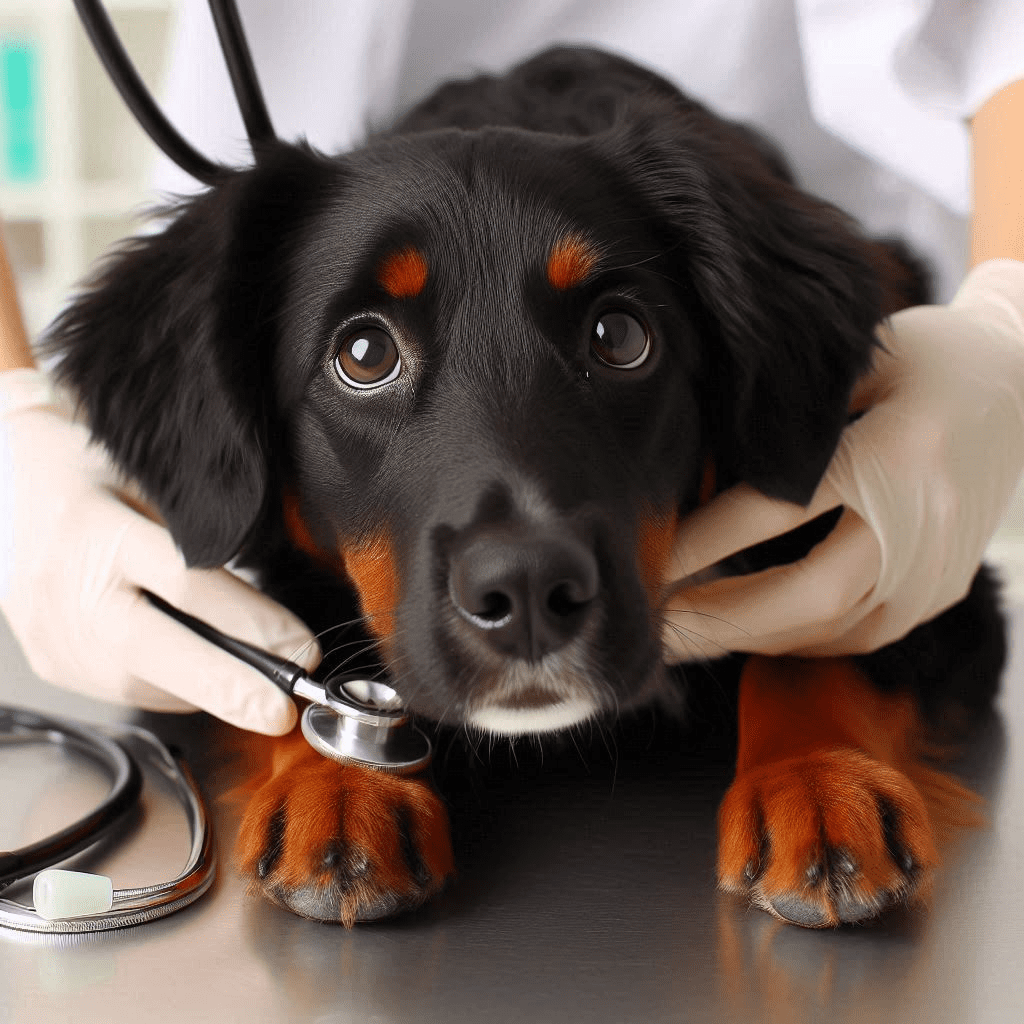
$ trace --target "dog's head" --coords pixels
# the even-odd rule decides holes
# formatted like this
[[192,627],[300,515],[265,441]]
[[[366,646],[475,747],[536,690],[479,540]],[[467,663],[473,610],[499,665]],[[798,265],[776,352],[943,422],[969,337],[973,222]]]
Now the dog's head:
[[503,732],[546,731],[646,699],[659,688],[664,569],[679,516],[695,506],[709,465],[721,487],[741,480],[786,500],[808,501],[837,442],[854,377],[866,367],[879,310],[877,287],[860,243],[839,213],[802,195],[774,173],[749,139],[692,104],[650,93],[619,108],[600,131],[580,135],[500,127],[443,128],[388,135],[353,153],[327,159],[303,147],[275,144],[258,161],[185,205],[162,233],[131,242],[55,326],[62,375],[80,397],[96,434],[152,497],[192,565],[219,565],[241,551],[255,561],[270,529],[278,529],[356,588],[365,620],[405,701],[423,714]]

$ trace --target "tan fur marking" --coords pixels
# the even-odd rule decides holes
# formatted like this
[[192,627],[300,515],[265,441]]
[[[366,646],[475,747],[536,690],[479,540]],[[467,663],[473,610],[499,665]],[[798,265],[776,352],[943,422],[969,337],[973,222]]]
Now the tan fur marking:
[[282,500],[284,521],[287,534],[296,548],[313,558],[319,565],[339,575],[344,573],[344,565],[338,555],[317,545],[307,524],[301,514],[297,497],[293,493],[286,492]]
[[[879,692],[850,659],[752,658],[747,660],[741,678],[739,709],[739,747],[735,779],[719,810],[719,883],[722,889],[748,894],[755,904],[783,917],[797,905],[804,925],[835,926],[852,905],[862,917],[899,902],[925,898],[939,861],[938,842],[955,827],[977,823],[977,798],[950,776],[923,763],[922,724],[910,694]],[[910,871],[893,858],[888,829],[894,829]],[[850,867],[836,869],[834,857],[843,859]],[[827,884],[822,873],[832,857]]]
[[662,598],[662,591],[665,581],[666,569],[678,523],[678,514],[674,511],[669,513],[648,516],[641,520],[637,540],[637,561],[641,580],[648,595],[648,599],[652,608],[659,606]]
[[367,620],[367,626],[377,638],[388,638],[393,634],[395,626],[395,613],[400,596],[400,583],[394,557],[393,547],[390,538],[382,534],[377,537],[359,544],[343,547],[341,554],[345,569],[359,595],[362,611]]
[[410,246],[393,253],[384,259],[378,270],[378,281],[393,298],[414,298],[424,290],[428,276],[428,267],[425,257],[416,249]]
[[[242,820],[235,851],[236,863],[255,888],[277,902],[289,907],[288,896],[304,888],[319,887],[329,891],[337,883],[323,855],[332,848],[366,855],[371,866],[365,877],[351,879],[340,902],[337,920],[349,927],[382,898],[410,907],[435,894],[454,871],[447,815],[442,803],[424,779],[393,776],[357,765],[340,765],[317,754],[298,730],[274,741],[267,775],[245,788],[252,794]],[[426,883],[410,876],[395,819],[400,811],[406,813],[412,839],[429,877]],[[278,855],[268,876],[260,876],[260,861],[267,849],[271,820],[283,813],[284,823]]]
[[593,270],[599,255],[593,246],[579,235],[569,235],[557,242],[552,249],[547,264],[547,280],[557,290],[566,290],[577,286],[584,282]]

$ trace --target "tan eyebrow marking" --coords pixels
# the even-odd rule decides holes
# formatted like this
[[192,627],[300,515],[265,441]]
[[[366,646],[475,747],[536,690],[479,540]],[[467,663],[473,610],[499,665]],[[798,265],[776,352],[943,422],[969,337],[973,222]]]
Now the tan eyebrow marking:
[[409,246],[391,254],[384,259],[378,270],[377,280],[393,298],[410,298],[419,295],[425,286],[428,275],[428,268],[424,256],[415,247]]
[[597,261],[599,254],[596,248],[579,234],[570,234],[557,241],[551,251],[547,265],[547,280],[557,290],[565,290],[579,285],[590,275]]

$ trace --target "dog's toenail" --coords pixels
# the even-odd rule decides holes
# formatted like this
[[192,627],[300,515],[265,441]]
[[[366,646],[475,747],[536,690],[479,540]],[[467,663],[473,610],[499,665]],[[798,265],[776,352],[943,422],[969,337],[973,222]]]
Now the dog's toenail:
[[326,870],[350,880],[354,880],[366,875],[369,869],[369,858],[364,851],[348,847],[345,843],[338,841],[326,848],[321,858],[321,867]]
[[854,875],[857,871],[857,864],[850,854],[844,850],[840,850],[835,853],[833,863],[836,871],[846,875]]
[[770,900],[770,905],[777,915],[787,922],[807,927],[822,927],[828,923],[827,917],[823,910],[793,896],[781,896]]

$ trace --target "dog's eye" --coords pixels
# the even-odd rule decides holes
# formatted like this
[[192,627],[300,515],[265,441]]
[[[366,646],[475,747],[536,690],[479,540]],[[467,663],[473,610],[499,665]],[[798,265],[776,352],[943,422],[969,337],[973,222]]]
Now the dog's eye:
[[345,383],[356,389],[366,389],[379,387],[397,378],[401,369],[401,357],[394,339],[384,330],[374,327],[366,327],[348,334],[344,339],[335,358],[336,371]]
[[591,350],[602,363],[617,369],[632,369],[644,364],[651,351],[651,342],[648,330],[639,320],[627,313],[619,311],[605,312],[596,320],[591,337]]

